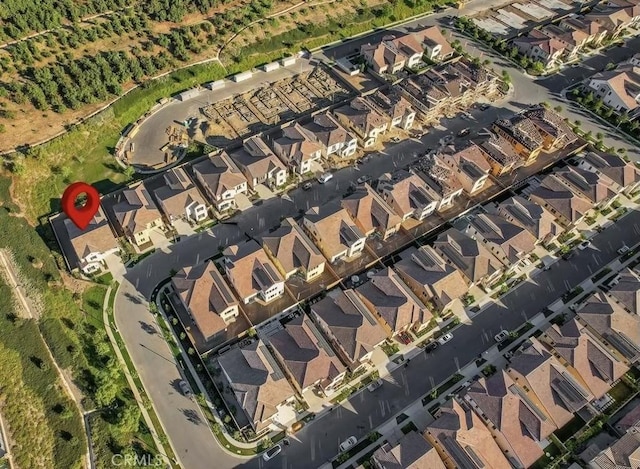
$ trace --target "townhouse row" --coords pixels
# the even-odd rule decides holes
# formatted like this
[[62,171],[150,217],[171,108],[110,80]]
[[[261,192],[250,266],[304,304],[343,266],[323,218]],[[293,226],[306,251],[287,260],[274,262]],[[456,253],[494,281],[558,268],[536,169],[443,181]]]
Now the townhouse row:
[[[487,205],[484,211],[469,218],[462,229],[451,228],[440,234],[431,246],[412,247],[400,253],[394,265],[372,274],[367,282],[353,289],[331,291],[327,297],[311,306],[310,315],[296,318],[269,339],[269,347],[261,343],[252,346],[277,359],[295,392],[290,399],[303,398],[304,394],[315,390],[325,394],[338,392],[347,375],[373,369],[372,355],[386,342],[409,332],[420,334],[441,313],[463,299],[473,285],[490,286],[503,276],[518,269],[539,243],[550,243],[577,222],[567,222],[565,213],[574,213],[574,198],[587,200],[588,194],[602,193],[598,181],[618,179],[626,183],[625,188],[613,186],[617,190],[631,192],[640,189],[640,170],[614,155],[591,152],[582,156],[576,166],[568,166],[548,176],[562,185],[563,196],[551,197],[545,194],[512,197],[498,204]],[[186,269],[173,278],[174,287],[203,336],[210,340],[221,334],[238,315],[241,305],[255,301],[266,304],[283,295],[286,283],[293,275],[309,283],[318,279],[329,263],[334,264],[358,258],[370,236],[390,239],[399,227],[401,218],[372,187],[365,185],[351,196],[322,208],[312,207],[299,222],[286,218],[280,228],[261,237],[262,246],[254,240],[226,249],[219,270],[211,260],[205,267]],[[232,368],[239,370],[237,363],[244,353],[241,347],[226,353],[221,359],[223,369],[226,356],[235,357]],[[274,421],[270,418],[258,421],[250,411],[255,430],[266,429]],[[409,172],[400,171],[420,185],[425,182]],[[288,401],[272,406],[275,416],[278,405],[287,406]],[[607,204],[618,194],[610,192]],[[204,275],[207,283],[198,285]],[[192,303],[200,297],[202,303]],[[234,379],[229,375],[232,388]]]
[[630,120],[637,120],[640,115],[640,53],[636,53],[631,59],[621,63],[614,69],[600,72],[589,78],[586,89],[587,92],[592,92],[596,101],[599,100],[617,114],[627,114]]
[[[120,251],[116,237],[125,237],[139,252],[152,248],[154,235],[162,238],[184,223],[192,227],[213,217],[220,218],[242,206],[249,206],[259,187],[263,186],[277,192],[286,185],[290,175],[303,176],[335,166],[338,161],[353,158],[358,148],[368,149],[375,145],[390,128],[411,129],[417,116],[425,122],[434,122],[444,113],[457,111],[462,107],[470,105],[480,97],[495,94],[500,81],[479,66],[462,58],[409,78],[398,86],[376,90],[369,95],[355,98],[350,103],[317,114],[308,120],[296,122],[267,134],[248,138],[240,148],[209,155],[202,161],[166,171],[159,184],[146,182],[122,191],[110,208],[110,216],[105,217],[104,206],[85,231],[76,230],[69,221],[65,221],[66,230],[58,234],[70,268],[77,268],[87,275],[106,269],[105,257]],[[66,241],[70,241],[70,249],[64,249]]]
[[533,30],[523,36],[513,39],[512,43],[519,51],[523,55],[534,61],[540,61],[546,69],[552,69],[564,63],[577,59],[579,54],[584,51],[587,46],[594,48],[600,47],[605,39],[614,39],[620,36],[625,29],[637,26],[640,21],[640,2],[636,0],[611,0],[594,7],[589,13],[572,15],[562,19],[556,24],[549,24]]
[[[621,286],[616,286],[607,294],[599,292],[587,299],[578,310],[576,317],[560,325],[553,325],[538,337],[529,339],[514,354],[505,368],[488,377],[480,377],[459,394],[438,409],[433,422],[428,425],[423,435],[413,432],[406,435],[395,445],[386,444],[371,456],[375,468],[398,467],[461,468],[478,469],[484,467],[503,469],[531,467],[545,455],[545,451],[552,442],[551,435],[581,416],[595,416],[613,401],[608,392],[640,358],[640,310],[635,300],[628,301],[640,292],[640,275],[637,271],[627,270],[622,273]],[[640,448],[640,419],[637,408],[615,426],[622,438],[604,449],[586,457],[584,461],[589,468],[636,467]]]

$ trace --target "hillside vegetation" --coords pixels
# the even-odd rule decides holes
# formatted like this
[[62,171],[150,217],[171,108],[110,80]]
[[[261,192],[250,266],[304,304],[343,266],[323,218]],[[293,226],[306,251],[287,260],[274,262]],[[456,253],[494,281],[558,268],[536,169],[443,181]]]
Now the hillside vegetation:
[[[156,453],[149,433],[140,417],[140,411],[115,358],[102,321],[102,307],[107,287],[96,285],[81,293],[74,293],[65,287],[53,255],[39,234],[21,218],[12,216],[5,207],[0,207],[0,248],[11,252],[24,283],[29,284],[29,290],[40,298],[44,307],[40,321],[21,319],[13,314],[12,291],[0,281],[0,402],[16,443],[15,455],[20,469],[43,468],[75,469],[80,466],[86,445],[81,417],[62,389],[55,370],[44,347],[43,338],[51,350],[58,365],[72,376],[74,382],[86,397],[81,403],[85,411],[98,410],[91,418],[94,449],[99,468],[110,468],[112,454],[128,451]],[[0,203],[6,206],[5,194],[0,189]]]

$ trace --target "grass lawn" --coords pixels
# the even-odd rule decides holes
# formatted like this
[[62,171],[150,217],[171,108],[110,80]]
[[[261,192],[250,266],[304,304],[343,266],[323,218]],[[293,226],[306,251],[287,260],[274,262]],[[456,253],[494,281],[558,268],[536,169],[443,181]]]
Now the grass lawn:
[[623,381],[621,381],[613,387],[608,393],[616,402],[619,406],[621,404],[633,394],[634,390],[628,385]]

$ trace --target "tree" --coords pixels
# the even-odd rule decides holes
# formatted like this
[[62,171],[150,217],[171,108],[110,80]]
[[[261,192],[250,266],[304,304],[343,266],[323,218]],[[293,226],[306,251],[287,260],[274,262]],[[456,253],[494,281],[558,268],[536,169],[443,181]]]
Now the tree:
[[133,166],[129,165],[124,169],[124,173],[128,179],[132,179],[135,174],[135,169]]

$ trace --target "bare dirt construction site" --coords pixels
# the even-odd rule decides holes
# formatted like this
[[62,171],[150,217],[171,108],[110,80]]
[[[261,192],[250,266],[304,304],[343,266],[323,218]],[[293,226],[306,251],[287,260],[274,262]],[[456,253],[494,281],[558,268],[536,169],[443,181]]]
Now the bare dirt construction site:
[[330,105],[335,102],[339,102],[350,96],[350,92],[333,78],[322,66],[316,67],[293,77],[284,79],[261,87],[254,91],[250,91],[202,108],[202,113],[206,119],[202,126],[204,140],[209,144],[215,146],[223,146],[228,140],[241,139],[289,121],[301,115]]

